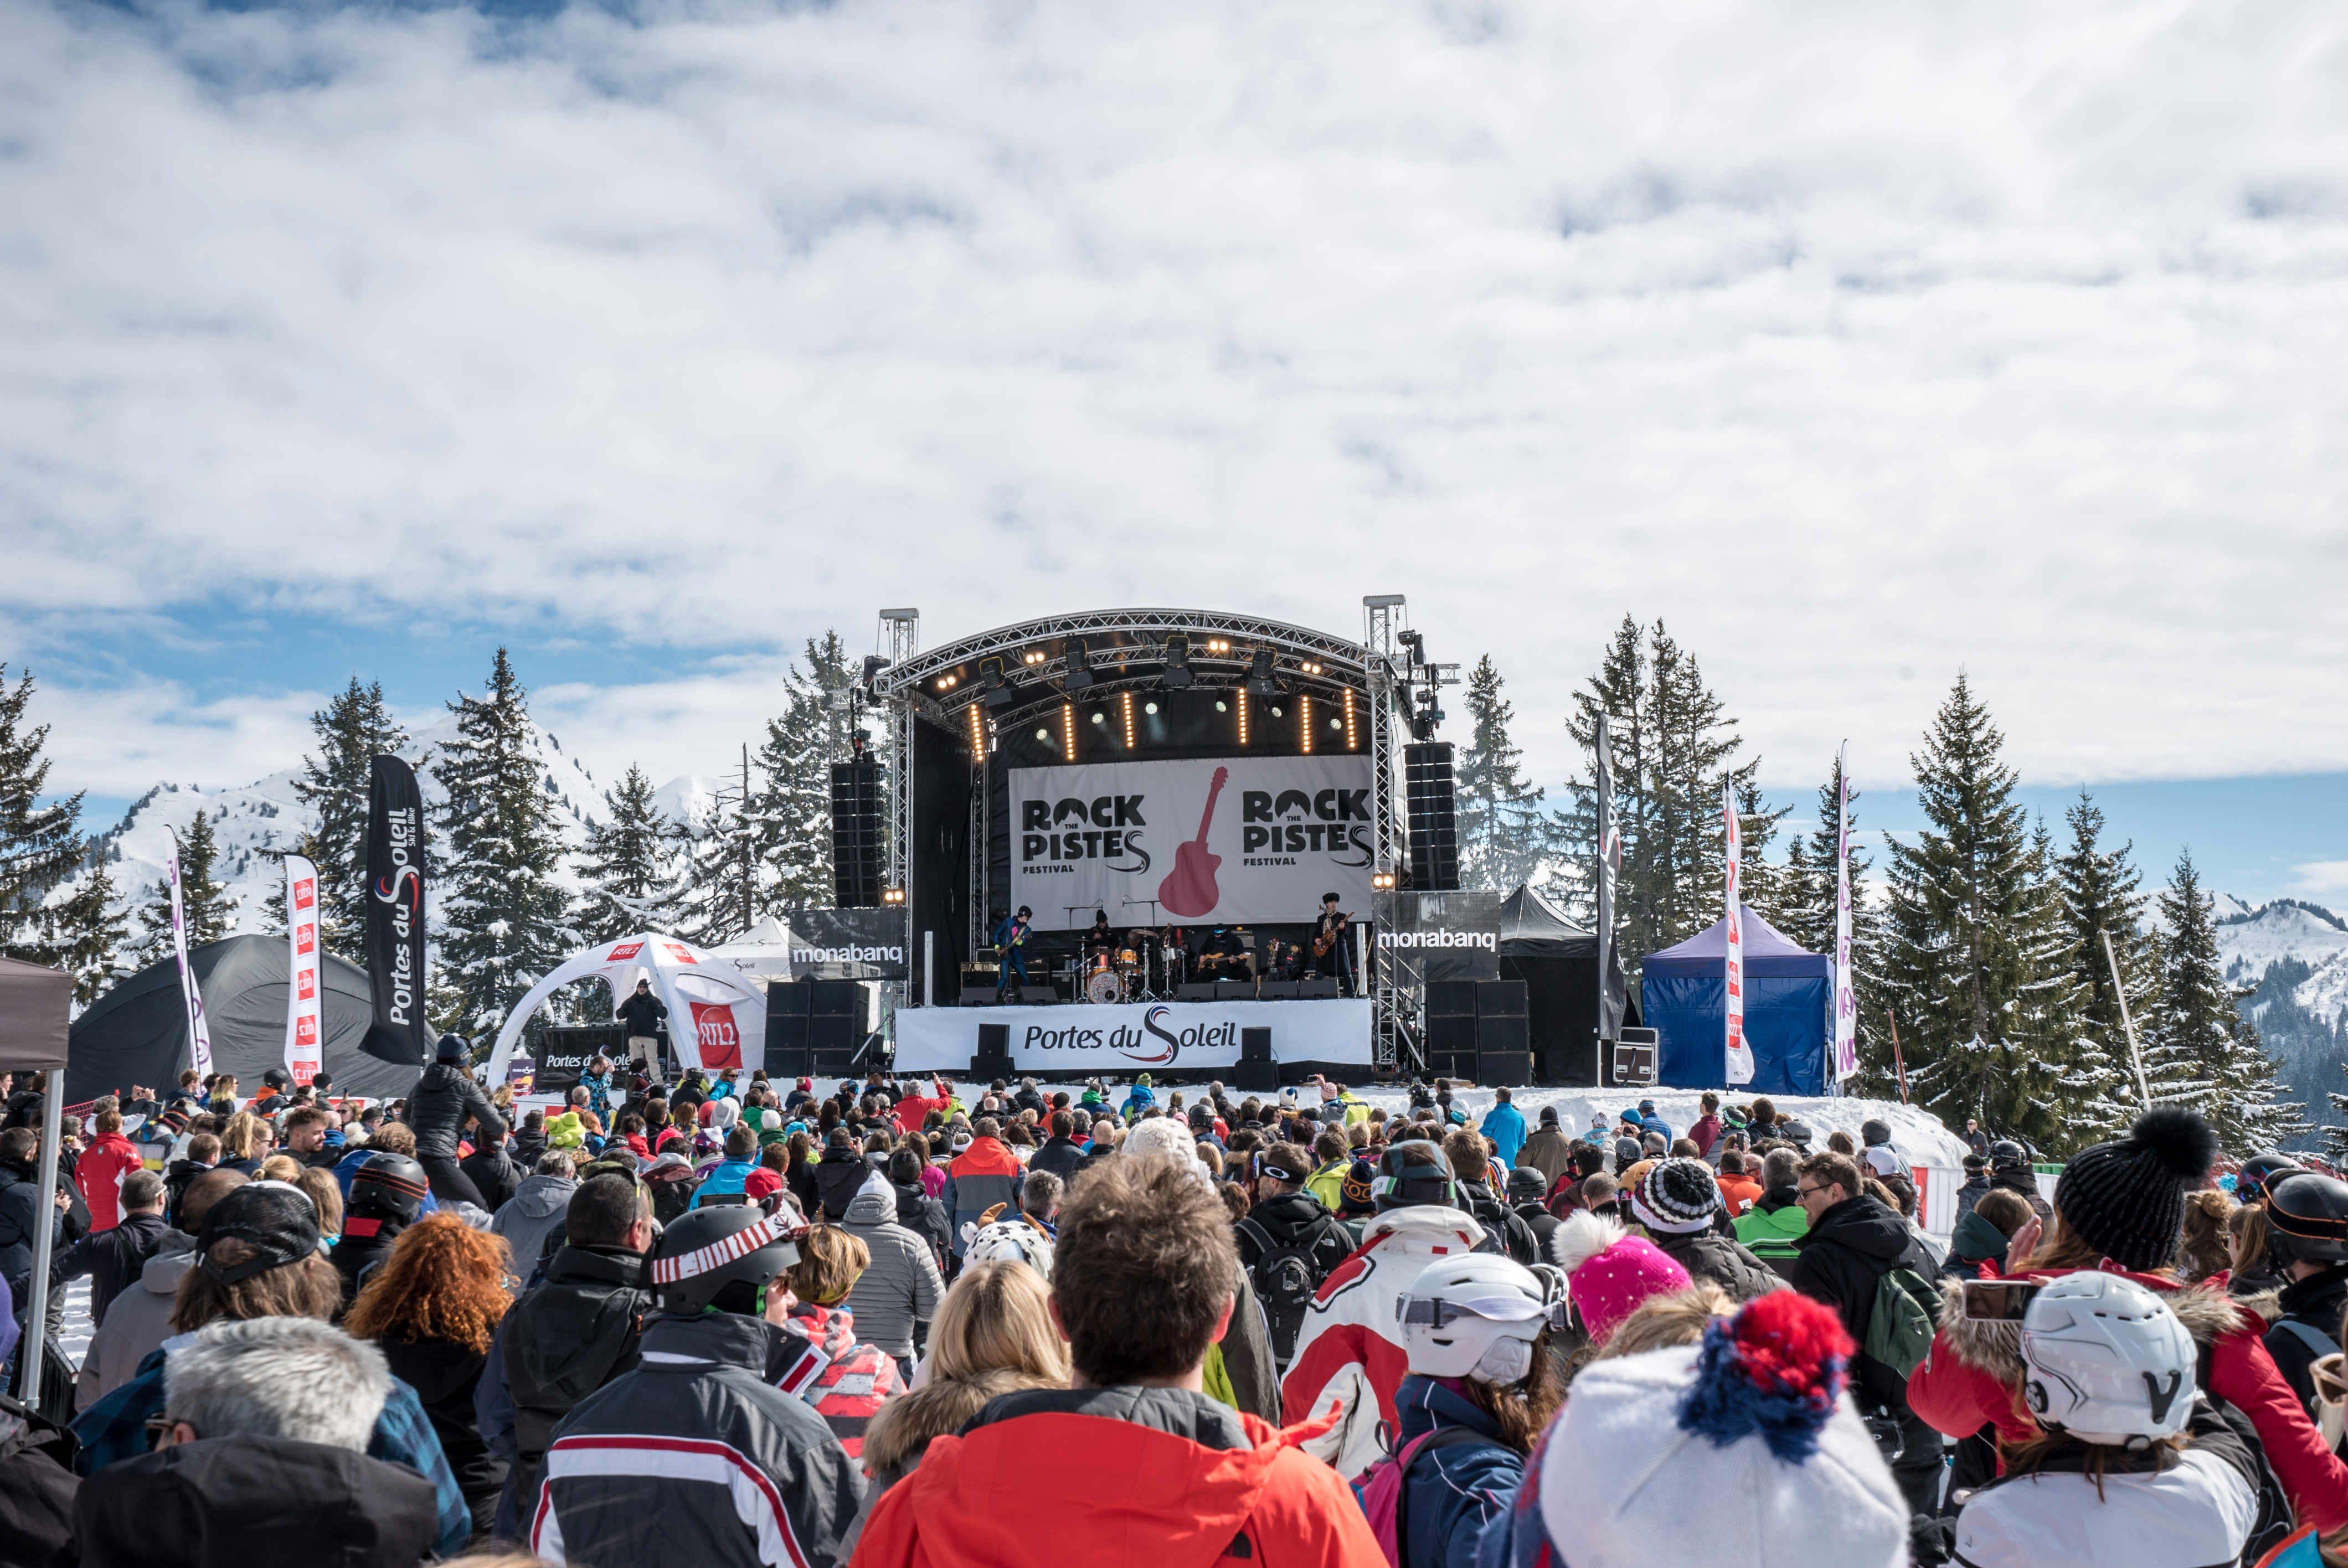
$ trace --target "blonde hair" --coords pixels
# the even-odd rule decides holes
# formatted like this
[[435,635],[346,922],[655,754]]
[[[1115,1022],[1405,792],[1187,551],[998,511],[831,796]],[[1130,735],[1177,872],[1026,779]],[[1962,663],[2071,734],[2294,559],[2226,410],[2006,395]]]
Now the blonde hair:
[[818,1225],[798,1241],[799,1260],[784,1273],[792,1294],[817,1306],[830,1307],[846,1297],[860,1275],[870,1267],[870,1256],[868,1245],[859,1237],[831,1225]]
[[291,1156],[280,1153],[271,1156],[259,1166],[258,1179],[279,1182],[294,1184],[304,1167]]
[[2187,1194],[2178,1257],[2180,1275],[2189,1283],[2198,1282],[2230,1266],[2228,1244],[2230,1202],[2224,1194],[2210,1188]]
[[268,1128],[262,1119],[248,1112],[241,1111],[231,1117],[219,1134],[225,1157],[232,1159],[243,1159],[251,1156],[254,1144],[259,1138],[268,1134]]
[[1591,1359],[1606,1359],[1699,1342],[1712,1318],[1734,1314],[1738,1305],[1715,1282],[1701,1279],[1685,1289],[1650,1296],[1626,1316]]
[[1048,1292],[1042,1276],[1022,1260],[996,1260],[968,1266],[958,1276],[941,1304],[930,1335],[930,1369],[932,1379],[966,1380],[991,1370],[1011,1369],[1045,1379],[1051,1387],[1067,1387],[1072,1373],[1069,1348],[1054,1326],[1047,1305]]
[[339,1236],[342,1230],[345,1206],[339,1185],[331,1171],[318,1168],[304,1168],[293,1179],[293,1184],[309,1196],[317,1210],[321,1235]]

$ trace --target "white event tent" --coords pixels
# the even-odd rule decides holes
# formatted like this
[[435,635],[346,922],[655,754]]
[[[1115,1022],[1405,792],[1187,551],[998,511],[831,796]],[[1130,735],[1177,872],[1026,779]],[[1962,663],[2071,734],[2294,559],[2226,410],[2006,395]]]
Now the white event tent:
[[609,984],[616,1000],[631,994],[639,979],[649,979],[654,991],[667,1007],[671,1046],[687,1068],[698,1066],[714,1072],[726,1067],[756,1068],[763,1065],[767,1000],[760,980],[712,950],[700,948],[663,932],[645,932],[600,945],[563,961],[534,986],[509,1016],[499,1035],[488,1069],[489,1082],[503,1082],[509,1062],[530,1016],[557,989],[582,979],[602,976]]

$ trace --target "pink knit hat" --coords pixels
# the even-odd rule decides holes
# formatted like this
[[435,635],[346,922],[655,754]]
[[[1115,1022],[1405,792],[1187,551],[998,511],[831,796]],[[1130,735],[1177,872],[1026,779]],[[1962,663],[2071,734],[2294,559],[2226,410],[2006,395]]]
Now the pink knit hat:
[[1690,1288],[1693,1279],[1680,1264],[1643,1237],[1629,1237],[1620,1222],[1579,1209],[1568,1216],[1552,1235],[1550,1250],[1568,1277],[1569,1295],[1593,1344],[1602,1347],[1623,1319],[1651,1296]]

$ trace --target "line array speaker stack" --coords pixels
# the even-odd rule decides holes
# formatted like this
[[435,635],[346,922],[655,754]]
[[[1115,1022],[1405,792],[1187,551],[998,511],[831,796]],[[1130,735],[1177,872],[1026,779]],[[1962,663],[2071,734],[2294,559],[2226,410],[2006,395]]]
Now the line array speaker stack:
[[1524,981],[1502,979],[1476,982],[1478,1071],[1477,1081],[1484,1084],[1520,1086],[1532,1082],[1532,1062],[1529,1039],[1528,987]]
[[839,907],[862,908],[881,906],[882,855],[880,768],[875,763],[866,760],[830,766],[832,845],[836,900]]
[[1429,1076],[1474,1081],[1477,1075],[1477,981],[1441,980],[1427,982],[1426,1035]]
[[777,982],[767,987],[767,1010],[763,1064],[769,1079],[779,1081],[811,1075],[812,1068],[808,1059],[809,1005],[813,986],[806,982]]
[[1404,748],[1410,883],[1415,889],[1431,891],[1457,890],[1460,887],[1457,840],[1457,813],[1453,745],[1447,743],[1426,742],[1411,743]]
[[863,985],[855,980],[819,979],[805,982],[809,992],[808,1049],[811,1073],[818,1077],[846,1077],[855,1074],[854,1056],[864,1041],[866,1004]]

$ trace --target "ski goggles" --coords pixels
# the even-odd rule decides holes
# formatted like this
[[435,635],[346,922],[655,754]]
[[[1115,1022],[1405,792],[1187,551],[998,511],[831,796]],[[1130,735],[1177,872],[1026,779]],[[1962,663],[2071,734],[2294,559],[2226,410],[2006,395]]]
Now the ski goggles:
[[1971,1321],[2019,1322],[2024,1318],[2028,1305],[2044,1286],[2042,1281],[2025,1279],[1979,1279],[1964,1281],[1962,1287],[1962,1317]]
[[1562,1333],[1569,1324],[1569,1303],[1561,1299],[1542,1307],[1527,1301],[1522,1296],[1511,1294],[1459,1301],[1440,1297],[1407,1297],[1397,1303],[1397,1318],[1405,1326],[1425,1325],[1438,1332],[1465,1317],[1475,1317],[1490,1321],[1510,1322],[1544,1321],[1551,1330]]

